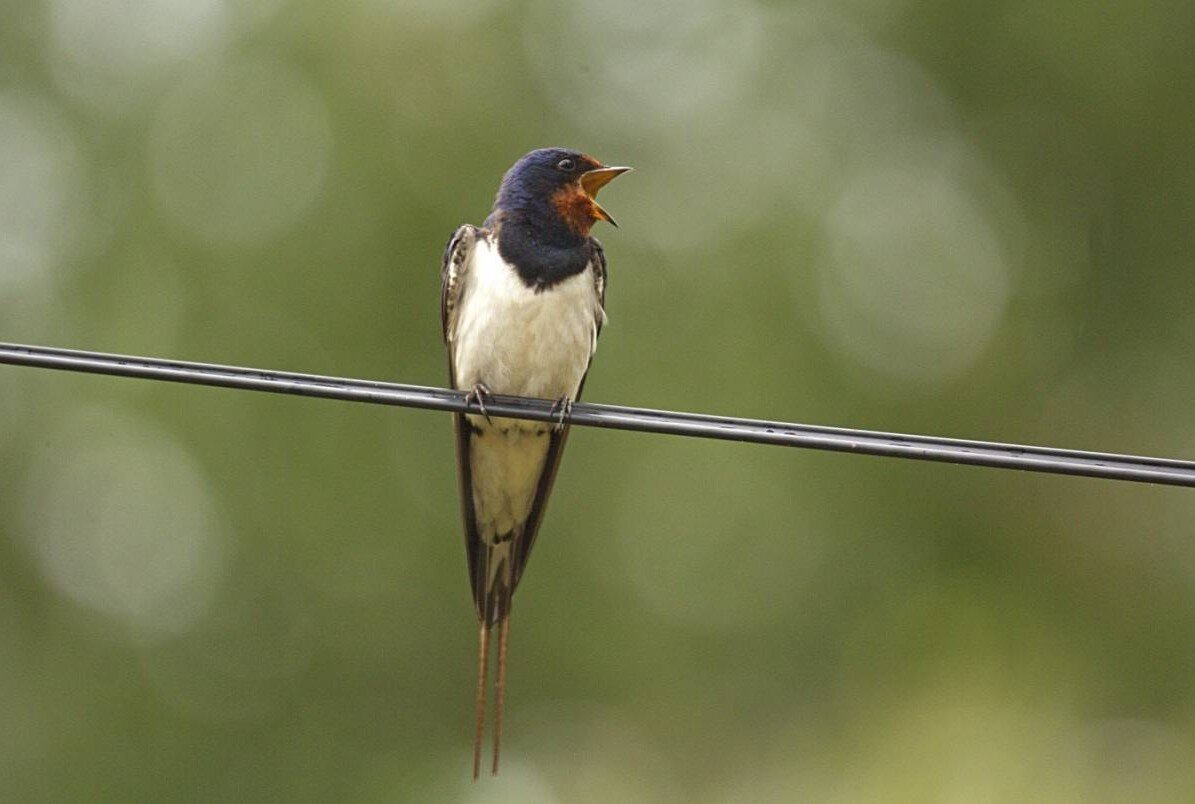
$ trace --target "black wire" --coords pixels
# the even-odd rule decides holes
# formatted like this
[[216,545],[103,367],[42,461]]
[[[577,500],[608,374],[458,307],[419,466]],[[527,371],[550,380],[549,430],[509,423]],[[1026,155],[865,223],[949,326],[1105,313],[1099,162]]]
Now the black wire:
[[[579,425],[943,462],[1195,487],[1195,462],[1178,460],[821,426],[577,402],[572,411],[569,422]],[[478,409],[466,406],[463,392],[449,389],[152,358],[119,355],[28,345],[0,343],[0,363],[389,405],[458,412]],[[485,402],[491,416],[548,421],[555,417],[549,401],[496,396]]]

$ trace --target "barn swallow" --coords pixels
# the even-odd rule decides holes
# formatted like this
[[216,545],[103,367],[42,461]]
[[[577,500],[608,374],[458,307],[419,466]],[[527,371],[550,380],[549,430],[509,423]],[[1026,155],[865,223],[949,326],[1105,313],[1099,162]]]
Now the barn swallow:
[[[491,630],[498,629],[492,772],[498,773],[512,595],[521,578],[535,540],[569,432],[568,417],[573,401],[579,398],[603,323],[607,267],[602,245],[589,234],[597,221],[616,222],[595,200],[599,190],[630,167],[610,167],[581,152],[560,148],[534,150],[517,161],[503,177],[492,210],[481,228],[463,224],[447,243],[442,263],[441,316],[452,388],[463,390],[477,413],[453,414],[468,571],[480,628],[473,777],[479,777],[484,733]],[[557,418],[551,423],[490,417],[484,404],[491,393],[553,400]]]

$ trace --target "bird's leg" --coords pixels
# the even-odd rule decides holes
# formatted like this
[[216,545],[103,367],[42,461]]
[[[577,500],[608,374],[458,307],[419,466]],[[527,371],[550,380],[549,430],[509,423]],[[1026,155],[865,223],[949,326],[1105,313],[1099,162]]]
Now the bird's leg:
[[475,781],[479,778],[481,761],[481,751],[484,734],[486,707],[486,686],[488,674],[489,624],[483,619],[480,626],[479,645],[478,678],[476,701],[476,725],[474,749],[473,777]]
[[571,398],[566,395],[559,398],[553,402],[550,412],[556,417],[556,421],[552,428],[556,432],[560,432],[567,424],[573,408],[574,403]]
[[508,607],[503,613],[500,625],[498,656],[498,667],[495,686],[496,690],[494,732],[492,771],[493,776],[498,773],[502,730],[502,722],[504,706],[504,698],[506,679],[507,649],[510,619],[510,612]]
[[485,384],[480,382],[473,385],[471,389],[465,394],[465,401],[466,405],[476,404],[481,413],[485,418],[488,423],[493,424],[485,405],[485,399],[491,396],[491,391]]

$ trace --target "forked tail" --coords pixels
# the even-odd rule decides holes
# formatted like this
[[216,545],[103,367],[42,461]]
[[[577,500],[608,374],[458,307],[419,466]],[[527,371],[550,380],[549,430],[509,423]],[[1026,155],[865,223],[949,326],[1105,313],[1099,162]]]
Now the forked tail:
[[[479,640],[478,675],[476,702],[476,725],[474,747],[473,777],[476,781],[480,777],[482,744],[484,737],[486,714],[486,689],[488,681],[490,634],[493,627],[498,626],[498,664],[495,682],[495,702],[492,771],[495,776],[498,772],[500,755],[506,679],[507,651],[510,622],[511,597],[513,590],[511,567],[508,555],[503,555],[496,572],[489,576],[484,596],[478,603],[480,625]],[[488,552],[487,565],[495,558],[493,547]]]

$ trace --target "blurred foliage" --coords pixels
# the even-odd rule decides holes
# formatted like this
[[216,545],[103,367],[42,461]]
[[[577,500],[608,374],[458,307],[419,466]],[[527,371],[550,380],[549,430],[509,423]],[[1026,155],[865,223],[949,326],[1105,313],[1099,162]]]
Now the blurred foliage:
[[[565,144],[638,169],[602,196],[624,228],[600,230],[610,259],[609,319],[586,391],[599,401],[1178,457],[1195,455],[1192,301],[1195,297],[1195,4],[858,0],[839,3],[595,3],[410,1],[8,0],[0,41],[0,339],[429,384],[445,382],[437,303],[440,248],[458,223],[483,220],[502,171],[531,147]],[[476,627],[464,572],[449,423],[439,414],[0,367],[0,799],[17,800],[927,800],[1174,801],[1195,798],[1195,496],[1184,490],[597,431],[575,431],[540,543],[515,607],[504,775],[474,786],[467,780]]]

